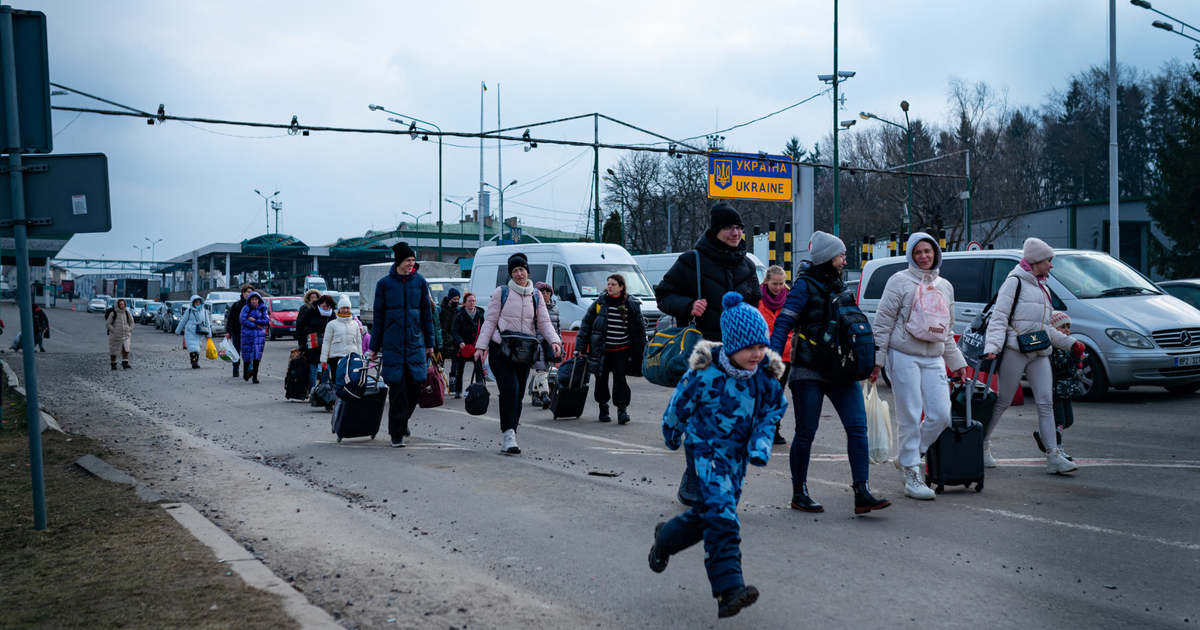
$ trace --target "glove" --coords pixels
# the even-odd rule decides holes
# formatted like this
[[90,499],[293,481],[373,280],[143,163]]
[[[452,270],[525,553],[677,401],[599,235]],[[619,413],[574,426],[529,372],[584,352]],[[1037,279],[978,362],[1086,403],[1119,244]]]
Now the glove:
[[1070,351],[1072,356],[1077,359],[1081,359],[1086,349],[1086,346],[1080,342],[1075,342],[1072,347]]

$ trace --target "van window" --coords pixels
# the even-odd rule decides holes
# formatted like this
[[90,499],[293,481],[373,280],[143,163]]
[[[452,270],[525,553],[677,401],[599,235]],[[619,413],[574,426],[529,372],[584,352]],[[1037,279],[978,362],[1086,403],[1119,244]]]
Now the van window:
[[862,294],[862,299],[877,300],[881,298],[885,285],[892,275],[906,268],[908,263],[905,260],[900,262],[892,263],[881,265],[872,274],[869,281]]
[[[530,281],[534,283],[546,281],[546,276],[549,265],[543,264],[531,264],[529,267],[529,273]],[[510,278],[506,264],[497,268],[496,275],[496,286],[506,285]]]
[[568,272],[565,268],[556,264],[553,268],[553,280],[552,285],[554,293],[560,301],[575,302],[576,298],[572,289]]
[[956,302],[986,303],[990,298],[986,287],[987,273],[989,260],[982,258],[957,258],[943,262],[940,269],[940,276],[950,282],[954,288]]
[[608,276],[614,274],[621,274],[626,282],[626,291],[630,295],[642,298],[651,298],[655,295],[636,264],[612,264],[610,265],[572,265],[571,269],[580,288],[581,295],[586,298],[594,298],[600,296],[605,290]]
[[[989,294],[984,302],[993,298],[996,294],[1008,275],[1017,264],[1008,259],[994,259],[991,277],[992,281]],[[1067,307],[1052,289],[1050,289],[1051,307],[1056,310],[1065,311]]]

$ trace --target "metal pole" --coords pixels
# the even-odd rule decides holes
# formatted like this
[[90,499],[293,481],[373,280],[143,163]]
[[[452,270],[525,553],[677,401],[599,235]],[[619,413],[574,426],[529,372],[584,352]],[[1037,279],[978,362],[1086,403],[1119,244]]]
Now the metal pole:
[[833,196],[833,233],[836,237],[840,233],[839,224],[839,152],[838,129],[839,125],[838,96],[838,41],[837,36],[838,28],[838,2],[833,0],[833,77],[832,81],[833,89]]
[[[17,272],[17,293],[21,330],[23,367],[26,387],[26,417],[30,456],[30,468],[34,514],[34,529],[39,531],[47,529],[40,413],[38,393],[30,281],[30,268],[28,256],[28,239],[23,181],[22,156],[18,153],[8,154],[8,162]],[[6,119],[9,137],[8,144],[15,147],[21,145],[20,138],[15,55],[13,40],[12,12],[0,12],[0,52],[2,56]]]
[[1117,113],[1117,68],[1116,45],[1116,17],[1115,0],[1109,0],[1109,117],[1109,224],[1110,256],[1120,259],[1119,206]]
[[[499,190],[498,215],[500,223],[499,227],[500,235],[498,238],[498,244],[503,240],[504,220],[504,208],[503,204],[504,194],[504,190],[502,172],[502,164],[501,141],[497,138],[497,170],[498,176],[497,185],[501,187]],[[500,84],[497,82],[497,129],[503,128],[500,122],[501,117],[500,104]]]
[[672,248],[671,231],[672,212],[673,202],[668,202],[666,208],[667,214],[666,237],[666,252],[670,252]]
[[439,185],[438,192],[439,200],[438,223],[438,258],[439,262],[443,262],[443,187],[443,162],[442,158],[443,152],[443,136],[439,135],[438,140],[438,157]]
[[907,142],[907,161],[905,166],[907,183],[906,204],[904,222],[904,230],[906,234],[911,232],[912,183],[911,168],[911,164],[913,160],[913,156],[911,126],[907,108],[904,111],[906,122],[905,126]]
[[484,143],[482,135],[484,130],[484,92],[486,88],[485,84],[481,81],[480,104],[480,150],[479,187],[479,202],[477,212],[477,220],[479,227],[478,247],[482,248],[485,242],[484,219],[482,215],[484,194],[485,190],[484,183],[484,158],[483,147]]
[[972,205],[973,191],[971,186],[970,169],[970,151],[966,150],[966,181],[967,185],[966,216],[966,243],[970,244],[972,232]]
[[599,196],[598,188],[599,186],[598,161],[599,146],[598,137],[598,115],[593,114],[594,124],[594,141],[593,145],[594,153],[594,170],[593,174],[594,204],[594,242],[601,242],[601,226]]

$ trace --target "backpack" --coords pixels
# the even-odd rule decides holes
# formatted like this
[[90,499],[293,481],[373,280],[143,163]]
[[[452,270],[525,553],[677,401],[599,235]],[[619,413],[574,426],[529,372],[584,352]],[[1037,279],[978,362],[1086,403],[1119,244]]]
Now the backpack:
[[[875,366],[875,341],[868,319],[857,305],[855,292],[848,290],[830,297],[825,326],[817,340],[808,339],[819,372],[833,384],[844,384],[862,380],[868,377]],[[801,276],[820,290],[814,279]]]
[[944,342],[951,333],[951,326],[952,318],[945,295],[933,285],[918,281],[911,304],[908,318],[903,328],[913,337],[920,340],[930,342]]

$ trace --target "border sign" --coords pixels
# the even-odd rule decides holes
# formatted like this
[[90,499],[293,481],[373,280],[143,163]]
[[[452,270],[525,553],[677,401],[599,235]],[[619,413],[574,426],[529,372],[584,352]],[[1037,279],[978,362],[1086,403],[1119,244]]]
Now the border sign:
[[[104,153],[25,156],[24,191],[27,215],[38,219],[27,227],[30,238],[54,236],[69,236],[78,233],[107,232],[111,230],[111,216],[107,161]],[[0,236],[11,236],[14,230],[9,223],[13,217],[11,198],[11,183],[7,174],[9,167],[0,164]]]
[[791,158],[781,155],[722,153],[710,152],[708,158],[708,197],[765,201],[792,202],[792,169]]

